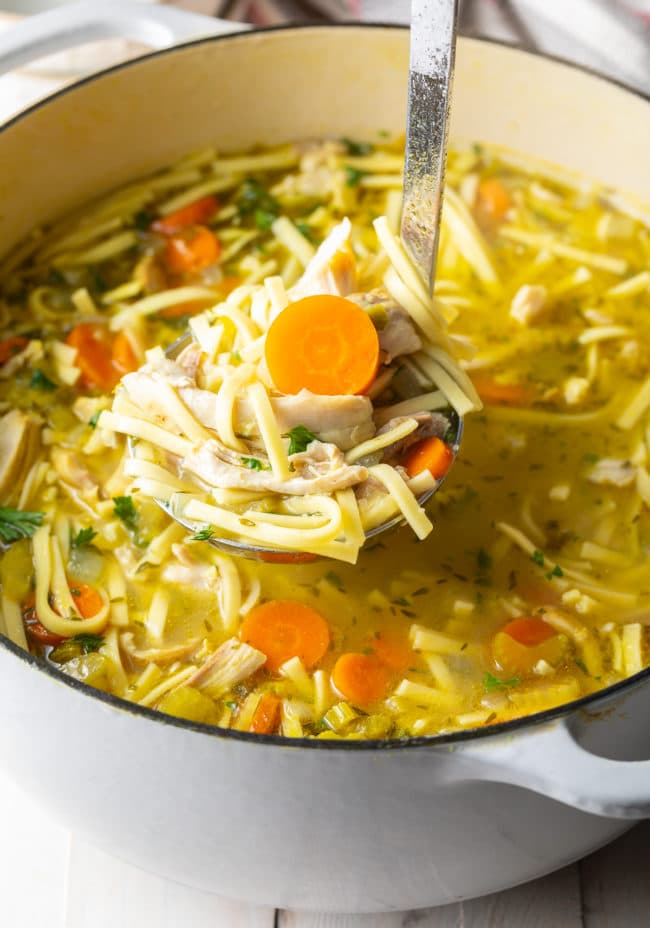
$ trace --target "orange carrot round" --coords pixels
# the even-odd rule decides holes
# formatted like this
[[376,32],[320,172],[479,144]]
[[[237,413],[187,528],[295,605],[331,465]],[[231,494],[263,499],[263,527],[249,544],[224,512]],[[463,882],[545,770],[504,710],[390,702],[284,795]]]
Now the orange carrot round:
[[540,644],[549,638],[554,637],[557,633],[553,627],[542,619],[537,617],[522,617],[513,620],[504,627],[501,631],[509,636],[519,643],[527,647],[534,647]]
[[118,332],[114,339],[112,347],[112,360],[114,365],[121,375],[137,370],[139,366],[139,362],[129,337],[123,332]]
[[399,673],[405,672],[416,661],[416,655],[407,643],[404,637],[393,631],[383,630],[372,640],[372,650],[380,662],[392,671]]
[[198,199],[192,203],[154,221],[150,226],[153,231],[166,235],[172,235],[188,226],[205,224],[218,209],[219,203],[214,196],[209,195]]
[[280,717],[280,700],[273,693],[265,693],[262,696],[255,710],[250,724],[249,731],[259,734],[271,734],[277,729]]
[[26,338],[18,336],[14,336],[0,342],[0,366],[5,364],[9,360],[24,349],[30,341]]
[[535,396],[535,391],[530,385],[519,383],[501,383],[489,377],[476,377],[474,381],[474,385],[482,401],[489,405],[531,406]]
[[478,194],[478,202],[481,210],[495,220],[502,221],[513,203],[509,192],[502,182],[495,178],[487,178],[479,183]]
[[168,238],[165,250],[165,262],[168,269],[173,273],[177,274],[198,272],[217,262],[221,252],[221,247],[218,240],[212,231],[205,226],[196,225],[185,228]]
[[103,601],[99,593],[95,588],[83,583],[76,583],[71,586],[71,594],[76,607],[81,617],[85,619],[94,616],[99,612],[103,605]]
[[320,614],[305,604],[291,600],[274,600],[259,605],[246,615],[240,630],[240,639],[258,649],[267,656],[266,668],[272,672],[277,672],[283,663],[293,657],[299,657],[307,669],[315,666],[322,658],[328,649],[330,638],[328,623]]
[[388,686],[388,672],[375,656],[359,653],[349,652],[340,656],[334,667],[331,677],[333,686],[340,695],[355,705],[366,705],[379,701],[385,696]]
[[318,395],[349,395],[363,393],[374,380],[379,362],[379,338],[370,317],[358,306],[345,298],[329,295],[318,295],[304,298],[289,305],[276,317],[267,334],[265,349],[266,364],[275,387],[284,394],[296,394],[305,388]]
[[77,350],[75,364],[81,371],[80,385],[89,388],[95,388],[105,391],[111,391],[120,378],[121,374],[113,364],[111,337],[107,327],[101,323],[78,323],[71,331],[66,338],[66,343]]
[[406,452],[401,462],[410,477],[414,477],[426,470],[430,472],[434,478],[439,479],[446,474],[454,459],[453,449],[437,436],[431,436],[420,441],[409,448]]

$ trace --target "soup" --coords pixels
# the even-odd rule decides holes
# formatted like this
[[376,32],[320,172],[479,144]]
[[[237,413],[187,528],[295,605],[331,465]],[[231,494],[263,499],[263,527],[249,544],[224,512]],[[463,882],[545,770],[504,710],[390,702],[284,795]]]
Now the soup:
[[[406,526],[362,547],[355,565],[328,558],[287,564],[232,558],[207,544],[215,529],[205,520],[189,535],[147,495],[132,460],[160,465],[144,439],[128,448],[122,435],[104,425],[121,379],[145,363],[145,351],[169,347],[191,322],[195,333],[212,307],[228,300],[246,318],[255,293],[237,306],[238,292],[278,275],[287,291],[296,285],[317,248],[346,217],[362,293],[382,286],[387,265],[372,222],[383,215],[394,234],[399,220],[402,150],[380,139],[377,143],[331,141],[223,157],[206,150],[33,233],[2,266],[0,369],[0,524],[3,633],[64,673],[129,701],[186,719],[251,732],[313,738],[403,738],[479,727],[550,709],[628,677],[646,667],[650,573],[646,561],[650,491],[647,456],[650,365],[643,330],[648,303],[650,238],[645,217],[625,210],[616,195],[553,168],[479,146],[451,152],[435,295],[458,358],[457,382],[468,374],[485,407],[467,418],[463,446],[430,512],[435,528],[422,542]],[[453,389],[408,357],[392,377],[415,377],[422,395]],[[230,332],[233,368],[240,363],[236,332]]]

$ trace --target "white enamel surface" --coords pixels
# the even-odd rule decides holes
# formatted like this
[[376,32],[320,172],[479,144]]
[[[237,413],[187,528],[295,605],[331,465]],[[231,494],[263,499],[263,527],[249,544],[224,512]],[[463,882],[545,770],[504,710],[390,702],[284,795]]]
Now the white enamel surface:
[[[586,813],[530,791],[535,789],[582,807],[626,818],[647,814],[650,784],[646,765],[601,760],[578,749],[560,721],[538,733],[533,730],[450,748],[376,751],[310,750],[214,737],[116,709],[40,672],[0,646],[0,764],[63,821],[104,849],[162,875],[227,896],[286,907],[354,911],[414,908],[485,893],[537,876],[582,855],[621,832],[625,822]],[[226,149],[321,135],[366,137],[380,128],[398,132],[403,125],[407,44],[404,31],[352,27],[245,36],[187,47],[113,71],[55,99],[0,132],[0,251],[4,251],[36,223],[210,142]],[[497,142],[559,162],[650,199],[647,141],[650,136],[650,108],[640,99],[572,69],[484,43],[463,42],[459,49],[452,132],[456,137]],[[591,747],[629,760],[646,729],[648,686],[586,722],[573,718],[570,729]]]

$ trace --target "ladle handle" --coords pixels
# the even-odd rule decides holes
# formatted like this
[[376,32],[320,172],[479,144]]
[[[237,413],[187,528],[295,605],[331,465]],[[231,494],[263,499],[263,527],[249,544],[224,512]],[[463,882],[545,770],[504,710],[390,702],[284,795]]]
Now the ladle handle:
[[454,66],[458,5],[457,0],[411,0],[411,35],[406,152],[404,172],[401,237],[430,289],[433,285],[437,253],[447,146],[448,120]]

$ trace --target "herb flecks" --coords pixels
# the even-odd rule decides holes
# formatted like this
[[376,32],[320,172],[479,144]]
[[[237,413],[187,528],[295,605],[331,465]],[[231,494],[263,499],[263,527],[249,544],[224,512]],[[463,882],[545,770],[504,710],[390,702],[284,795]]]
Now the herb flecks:
[[81,633],[73,636],[71,640],[80,645],[83,654],[87,654],[98,650],[104,643],[104,637],[100,635]]
[[45,513],[24,511],[6,507],[0,507],[0,541],[6,546],[22,539],[32,537],[36,530],[42,523]]
[[551,580],[554,578],[560,578],[564,576],[564,573],[561,567],[557,563],[546,575],[546,580]]
[[29,385],[31,389],[49,392],[55,391],[58,385],[48,378],[41,368],[37,368],[33,370]]
[[71,540],[71,547],[78,549],[90,545],[98,533],[91,527],[87,527],[79,530],[79,531]]
[[114,513],[117,518],[121,520],[126,527],[132,530],[136,529],[138,518],[138,514],[131,496],[119,496],[113,498],[114,508]]
[[262,461],[256,458],[252,457],[242,457],[241,460],[243,465],[249,469],[257,471],[261,471],[270,469],[264,465]]
[[345,167],[346,179],[346,186],[351,187],[357,187],[365,173],[353,167],[347,166]]
[[545,557],[543,552],[537,549],[532,552],[531,556],[531,560],[537,565],[541,567],[545,567]]
[[310,443],[317,440],[316,436],[308,429],[303,425],[297,425],[284,435],[290,439],[288,453],[290,455],[304,452]]
[[329,571],[324,575],[324,579],[331,585],[341,592],[345,592],[345,587],[343,581],[339,575],[333,571]]
[[484,687],[486,691],[489,691],[497,689],[506,689],[518,685],[521,681],[519,677],[515,677],[504,680],[498,678],[488,672],[484,677]]
[[95,429],[97,427],[100,416],[102,411],[98,409],[91,417],[88,421],[88,425],[91,429]]
[[198,531],[190,537],[189,541],[207,541],[214,536],[215,533],[213,528],[206,526],[206,527]]
[[360,142],[345,137],[340,140],[347,147],[347,152],[350,156],[361,157],[369,155],[373,152],[373,144],[366,142]]

